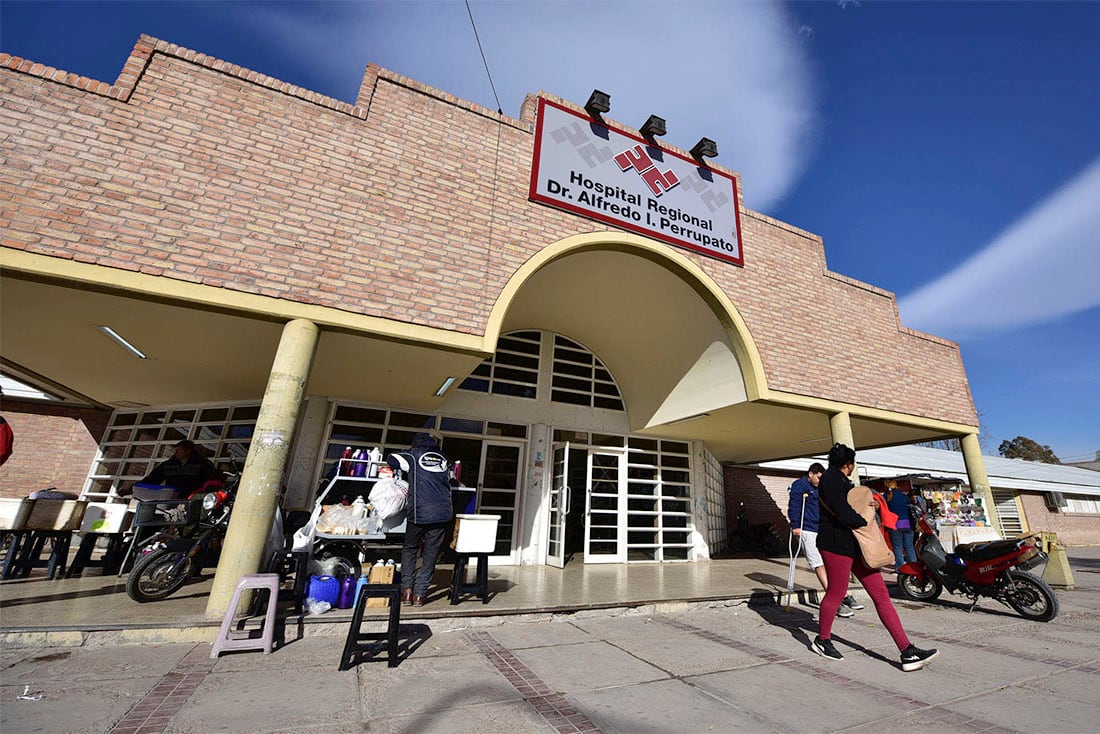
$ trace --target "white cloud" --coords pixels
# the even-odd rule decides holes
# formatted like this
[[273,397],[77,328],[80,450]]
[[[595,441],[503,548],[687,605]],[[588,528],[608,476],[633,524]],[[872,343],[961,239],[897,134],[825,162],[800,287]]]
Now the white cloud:
[[[754,208],[768,209],[784,197],[807,166],[814,117],[809,64],[800,45],[798,26],[780,4],[758,3],[472,2],[472,9],[504,113],[516,116],[524,95],[541,89],[581,104],[594,87],[612,94],[611,118],[637,127],[652,113],[668,120],[667,142],[688,149],[703,135],[719,142],[718,162],[743,174],[746,201]],[[326,12],[299,13],[294,6],[252,6],[250,23],[262,23],[300,63],[314,65],[316,75],[342,79],[358,76],[369,61],[495,109],[493,98],[463,3],[365,3],[325,4]]]
[[904,324],[957,339],[1035,325],[1100,306],[1100,158],[1010,227],[985,248],[952,271],[898,302]]

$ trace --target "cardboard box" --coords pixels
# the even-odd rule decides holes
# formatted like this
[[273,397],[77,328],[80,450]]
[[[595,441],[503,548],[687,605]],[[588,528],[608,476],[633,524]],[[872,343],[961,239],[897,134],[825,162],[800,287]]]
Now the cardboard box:
[[[395,571],[395,566],[391,565],[387,566],[374,565],[370,569],[368,578],[369,584],[392,584],[394,579]],[[369,597],[366,602],[366,607],[371,608],[384,607],[388,607],[389,603],[389,599],[385,597]]]

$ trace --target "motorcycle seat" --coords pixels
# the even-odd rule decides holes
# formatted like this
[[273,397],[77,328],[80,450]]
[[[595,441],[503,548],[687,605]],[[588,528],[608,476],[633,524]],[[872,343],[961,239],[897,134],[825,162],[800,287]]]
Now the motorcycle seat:
[[977,562],[994,558],[1014,552],[1017,547],[1018,540],[998,540],[963,544],[954,546],[954,554],[963,560],[969,562],[973,561]]

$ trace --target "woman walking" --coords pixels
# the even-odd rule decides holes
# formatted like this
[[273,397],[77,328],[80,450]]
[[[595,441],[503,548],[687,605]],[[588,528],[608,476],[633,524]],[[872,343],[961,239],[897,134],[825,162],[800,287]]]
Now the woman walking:
[[833,446],[828,455],[829,467],[819,481],[819,500],[821,507],[817,544],[826,568],[828,588],[820,606],[818,635],[811,644],[814,652],[830,660],[842,660],[843,656],[837,651],[831,640],[831,629],[842,600],[846,594],[850,573],[855,575],[871,598],[879,617],[900,651],[902,670],[908,672],[920,669],[938,654],[936,649],[922,650],[911,644],[891,601],[881,573],[876,569],[870,569],[863,563],[853,530],[868,524],[847,501],[848,491],[853,485],[849,478],[855,466],[855,450],[839,442]]

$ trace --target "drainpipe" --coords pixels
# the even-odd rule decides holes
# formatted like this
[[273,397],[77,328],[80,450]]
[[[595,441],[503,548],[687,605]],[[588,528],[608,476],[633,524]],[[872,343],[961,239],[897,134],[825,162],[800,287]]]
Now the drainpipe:
[[281,482],[285,470],[289,448],[300,409],[303,403],[319,334],[319,328],[310,321],[298,319],[285,324],[277,350],[236,495],[232,516],[223,545],[206,612],[207,618],[217,619],[224,616],[240,577],[260,571],[265,549],[280,498]]

